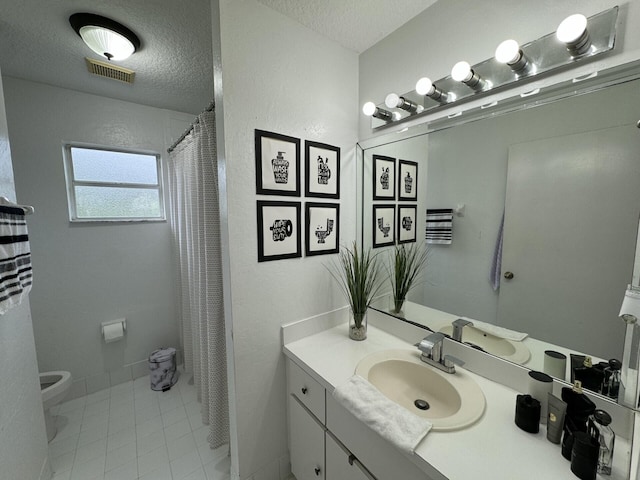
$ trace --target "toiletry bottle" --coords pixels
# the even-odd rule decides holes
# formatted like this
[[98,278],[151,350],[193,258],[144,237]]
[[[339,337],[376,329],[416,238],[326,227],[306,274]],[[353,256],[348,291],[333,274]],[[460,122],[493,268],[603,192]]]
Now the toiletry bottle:
[[598,409],[589,417],[588,426],[588,433],[599,442],[599,450],[597,472],[601,474],[607,475],[611,474],[615,438],[615,434],[610,426],[612,420],[609,414],[605,410]]
[[616,359],[612,359],[608,361],[608,366],[605,370],[605,377],[603,383],[602,393],[616,400],[618,396],[621,377],[621,372],[622,365],[620,361]]
[[573,387],[566,387],[562,388],[561,395],[562,399],[567,405],[564,427],[564,435],[562,439],[562,454],[566,459],[571,460],[572,451],[575,432],[587,432],[587,422],[588,418],[595,410],[595,405],[582,391],[581,381],[576,381]]
[[598,368],[594,368],[591,357],[586,356],[583,365],[574,369],[574,377],[576,381],[580,381],[582,383],[582,387],[595,392],[599,393],[601,389],[604,377],[604,371]]
[[595,411],[595,405],[587,396],[583,394],[581,381],[580,383],[577,379],[573,387],[566,387],[562,388],[561,396],[563,401],[567,404],[567,408],[566,417],[572,420],[572,426],[580,431],[586,431],[586,425],[588,417]]

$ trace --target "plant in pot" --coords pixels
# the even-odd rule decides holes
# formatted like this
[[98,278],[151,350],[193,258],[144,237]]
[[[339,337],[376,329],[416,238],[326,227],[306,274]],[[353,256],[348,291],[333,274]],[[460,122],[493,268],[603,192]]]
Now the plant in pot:
[[339,284],[350,306],[349,337],[355,340],[364,340],[367,335],[367,310],[373,299],[380,289],[382,285],[378,258],[378,254],[372,254],[371,249],[361,250],[355,241],[351,248],[342,247],[337,261],[331,264],[330,273]]
[[388,266],[388,272],[392,290],[390,312],[396,315],[403,315],[402,308],[409,292],[417,284],[416,280],[419,278],[427,264],[428,253],[428,249],[421,245],[413,243],[408,247],[403,244],[395,246],[391,253]]

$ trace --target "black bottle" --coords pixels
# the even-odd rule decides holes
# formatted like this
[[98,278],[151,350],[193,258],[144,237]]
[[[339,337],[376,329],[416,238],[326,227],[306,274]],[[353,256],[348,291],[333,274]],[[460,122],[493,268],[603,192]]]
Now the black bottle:
[[586,356],[583,365],[574,369],[574,379],[581,382],[582,387],[600,394],[604,377],[604,368],[597,368],[593,366],[591,357]]

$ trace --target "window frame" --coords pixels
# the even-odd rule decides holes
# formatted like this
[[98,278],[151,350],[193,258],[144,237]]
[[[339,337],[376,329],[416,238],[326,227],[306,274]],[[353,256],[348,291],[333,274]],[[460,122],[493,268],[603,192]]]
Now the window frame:
[[[63,144],[64,149],[63,153],[69,215],[69,221],[73,223],[134,223],[167,222],[166,203],[164,197],[164,174],[161,156],[158,152],[146,150],[106,146],[72,142]],[[129,182],[111,182],[76,180],[74,172],[73,160],[71,148],[87,149],[139,155],[154,156],[156,160],[156,167],[158,184],[145,184]],[[160,212],[160,217],[78,217],[77,210],[75,190],[77,186],[90,186],[110,188],[130,188],[146,190],[154,190],[158,192]]]

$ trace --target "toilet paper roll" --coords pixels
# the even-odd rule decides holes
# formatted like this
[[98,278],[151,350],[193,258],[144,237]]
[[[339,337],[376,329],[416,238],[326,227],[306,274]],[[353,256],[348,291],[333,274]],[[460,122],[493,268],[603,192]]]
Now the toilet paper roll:
[[117,341],[124,337],[124,330],[122,321],[117,323],[115,323],[103,326],[103,334],[105,343],[109,343]]

